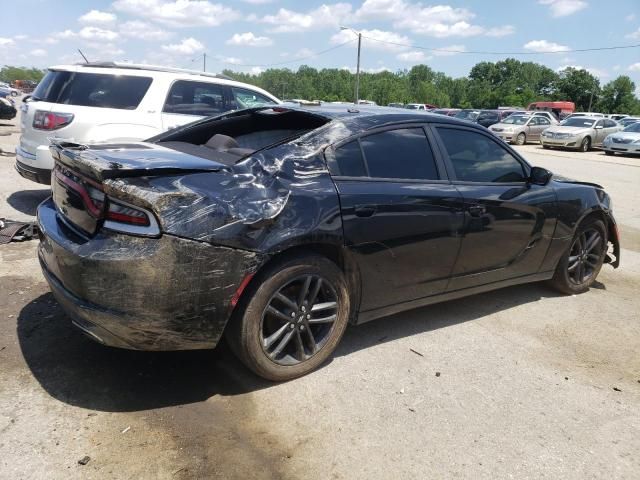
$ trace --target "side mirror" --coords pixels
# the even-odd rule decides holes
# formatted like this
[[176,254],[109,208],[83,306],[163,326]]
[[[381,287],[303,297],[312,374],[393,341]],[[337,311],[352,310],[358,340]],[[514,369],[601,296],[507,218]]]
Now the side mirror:
[[540,185],[546,185],[550,180],[553,174],[548,170],[544,168],[540,167],[532,167],[530,172],[529,183]]

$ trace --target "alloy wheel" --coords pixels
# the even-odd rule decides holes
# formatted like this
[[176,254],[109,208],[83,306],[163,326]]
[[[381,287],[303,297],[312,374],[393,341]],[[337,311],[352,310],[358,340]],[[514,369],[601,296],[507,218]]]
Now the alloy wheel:
[[588,281],[594,274],[600,266],[604,246],[602,237],[598,229],[592,228],[580,233],[573,243],[570,252],[567,264],[568,277],[571,282],[577,285],[581,285]]
[[338,314],[337,294],[333,286],[325,279],[318,275],[309,274],[294,279],[285,284],[272,296],[263,313],[260,331],[260,340],[263,350],[270,360],[281,365],[294,365],[304,362],[319,352],[329,339]]

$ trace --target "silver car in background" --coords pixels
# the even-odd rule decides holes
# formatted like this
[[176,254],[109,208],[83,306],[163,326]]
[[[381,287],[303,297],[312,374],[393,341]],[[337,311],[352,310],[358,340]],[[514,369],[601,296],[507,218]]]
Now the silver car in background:
[[640,121],[629,125],[621,131],[608,135],[603,142],[603,147],[606,155],[613,155],[617,152],[622,153],[631,153],[640,154]]
[[620,131],[621,127],[618,123],[612,120],[599,117],[584,117],[580,116],[566,119],[558,125],[550,127],[542,132],[540,139],[543,148],[560,147],[575,149],[584,152],[589,151],[591,147],[602,144],[607,135]]
[[550,127],[552,124],[549,118],[541,115],[525,115],[513,114],[506,118],[499,123],[490,126],[489,130],[506,142],[518,145],[523,145],[528,141],[539,141],[542,131]]

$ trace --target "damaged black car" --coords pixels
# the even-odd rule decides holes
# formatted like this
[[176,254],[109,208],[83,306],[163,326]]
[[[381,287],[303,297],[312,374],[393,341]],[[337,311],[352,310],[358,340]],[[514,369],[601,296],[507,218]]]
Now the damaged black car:
[[213,349],[224,336],[241,361],[258,375],[273,380],[287,380],[313,371],[332,355],[349,323],[360,323],[413,308],[525,282],[546,281],[569,295],[589,290],[604,263],[619,264],[620,248],[609,195],[598,185],[559,178],[544,169],[530,166],[520,155],[481,127],[449,117],[364,106],[276,107],[247,109],[199,121],[139,143],[91,146],[60,142],[51,146],[55,161],[51,197],[37,208],[41,236],[39,259],[54,295],[77,327],[104,345],[141,350]]

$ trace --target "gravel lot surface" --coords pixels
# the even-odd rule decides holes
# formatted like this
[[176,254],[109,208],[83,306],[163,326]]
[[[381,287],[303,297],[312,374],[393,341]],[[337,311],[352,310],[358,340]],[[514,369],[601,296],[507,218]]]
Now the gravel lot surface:
[[[640,479],[640,158],[607,157],[601,152],[545,151],[535,144],[518,148],[530,162],[566,176],[601,183],[611,193],[623,238],[622,265],[617,271],[605,266],[594,289],[583,295],[563,298],[541,284],[520,286],[416,310],[349,329],[333,361],[310,376],[275,386],[249,374],[223,346],[214,351],[158,353],[133,352],[101,347],[73,329],[47,289],[35,257],[36,241],[0,246],[0,478],[88,478],[360,479],[469,478]],[[14,157],[0,155],[0,217],[29,220],[48,189],[19,177],[13,168]],[[16,120],[1,124],[0,148],[11,151],[18,140]]]

